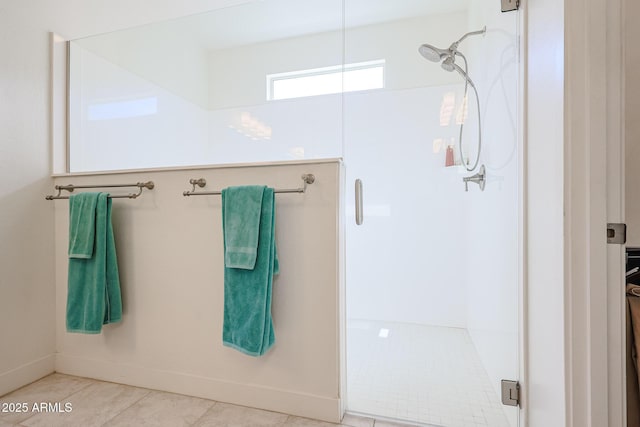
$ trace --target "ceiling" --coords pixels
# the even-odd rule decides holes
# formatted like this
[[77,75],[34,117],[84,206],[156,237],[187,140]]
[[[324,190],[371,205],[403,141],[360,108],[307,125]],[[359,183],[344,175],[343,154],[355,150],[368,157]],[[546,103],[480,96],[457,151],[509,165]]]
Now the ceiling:
[[344,16],[344,25],[348,28],[369,25],[427,15],[442,14],[467,10],[470,0],[343,0],[324,0],[256,0],[244,4],[223,8],[208,12],[128,30],[132,35],[138,31],[158,30],[191,34],[203,48],[212,50],[252,44],[342,29]]
[[209,49],[217,49],[281,39],[342,29],[343,21],[343,6],[345,26],[349,28],[427,15],[448,13],[467,9],[469,0],[345,0],[343,5],[343,0],[262,0],[205,14],[198,18],[199,31],[204,45]]

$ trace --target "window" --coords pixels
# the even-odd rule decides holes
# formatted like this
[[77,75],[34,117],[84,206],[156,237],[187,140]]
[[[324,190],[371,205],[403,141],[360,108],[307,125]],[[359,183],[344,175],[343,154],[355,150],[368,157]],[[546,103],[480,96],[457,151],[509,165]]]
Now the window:
[[298,71],[267,75],[267,100],[278,100],[350,92],[384,88],[384,74],[385,60],[373,61]]

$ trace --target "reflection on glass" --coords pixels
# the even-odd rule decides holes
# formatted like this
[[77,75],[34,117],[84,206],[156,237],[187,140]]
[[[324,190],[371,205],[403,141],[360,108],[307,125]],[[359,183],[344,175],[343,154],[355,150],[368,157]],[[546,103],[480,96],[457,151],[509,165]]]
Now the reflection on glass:
[[291,157],[295,159],[304,159],[305,157],[305,152],[304,147],[292,147],[289,152]]
[[440,126],[445,127],[450,125],[453,112],[455,108],[455,92],[448,92],[443,95],[440,111]]
[[466,122],[468,115],[468,96],[463,96],[462,101],[461,105],[460,105],[456,115],[456,124],[459,125],[463,124]]
[[254,117],[248,112],[241,112],[239,116],[235,118],[229,127],[241,134],[252,140],[267,140],[271,139],[272,133],[272,128],[260,120]]
[[99,103],[88,106],[88,120],[107,120],[145,116],[156,114],[158,110],[158,102],[157,97],[150,97],[140,99]]

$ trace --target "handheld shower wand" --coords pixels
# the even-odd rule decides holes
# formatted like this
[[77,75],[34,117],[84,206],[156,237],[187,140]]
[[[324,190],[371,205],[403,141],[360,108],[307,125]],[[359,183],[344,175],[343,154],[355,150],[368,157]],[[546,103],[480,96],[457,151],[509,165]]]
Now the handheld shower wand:
[[[478,92],[475,85],[469,76],[468,71],[468,66],[466,57],[458,50],[458,45],[469,36],[476,35],[484,35],[486,32],[486,26],[481,30],[465,33],[460,39],[454,42],[446,49],[441,49],[429,44],[422,44],[418,49],[420,54],[426,59],[432,62],[438,62],[442,61],[441,66],[443,69],[449,72],[457,71],[465,80],[464,99],[466,99],[468,90],[468,86],[471,86],[475,93],[478,115],[478,148],[475,161],[473,167],[469,168],[464,162],[463,158],[462,143],[463,123],[460,124],[460,133],[459,142],[461,162],[468,171],[473,171],[477,166],[479,162],[482,143],[481,121],[480,106]],[[457,57],[461,57],[464,62],[464,69],[455,63]]]
[[[455,63],[454,57],[447,57],[440,66],[445,70],[451,72],[455,70],[463,77],[470,86],[475,89],[475,85],[468,75],[468,73]],[[463,57],[466,65],[466,59],[460,52],[456,55]]]

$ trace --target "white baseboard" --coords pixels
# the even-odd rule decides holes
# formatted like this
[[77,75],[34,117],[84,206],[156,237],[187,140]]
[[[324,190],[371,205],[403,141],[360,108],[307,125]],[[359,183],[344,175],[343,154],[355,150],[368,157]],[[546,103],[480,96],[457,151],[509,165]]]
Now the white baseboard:
[[257,408],[336,423],[341,419],[339,398],[320,396],[250,384],[243,384],[178,372],[160,370],[129,364],[116,363],[58,354],[56,358],[55,368],[56,372],[134,386],[198,397],[228,403]]
[[30,362],[8,371],[0,373],[0,396],[4,395],[17,389],[40,379],[54,372],[55,368],[55,354],[51,354]]

